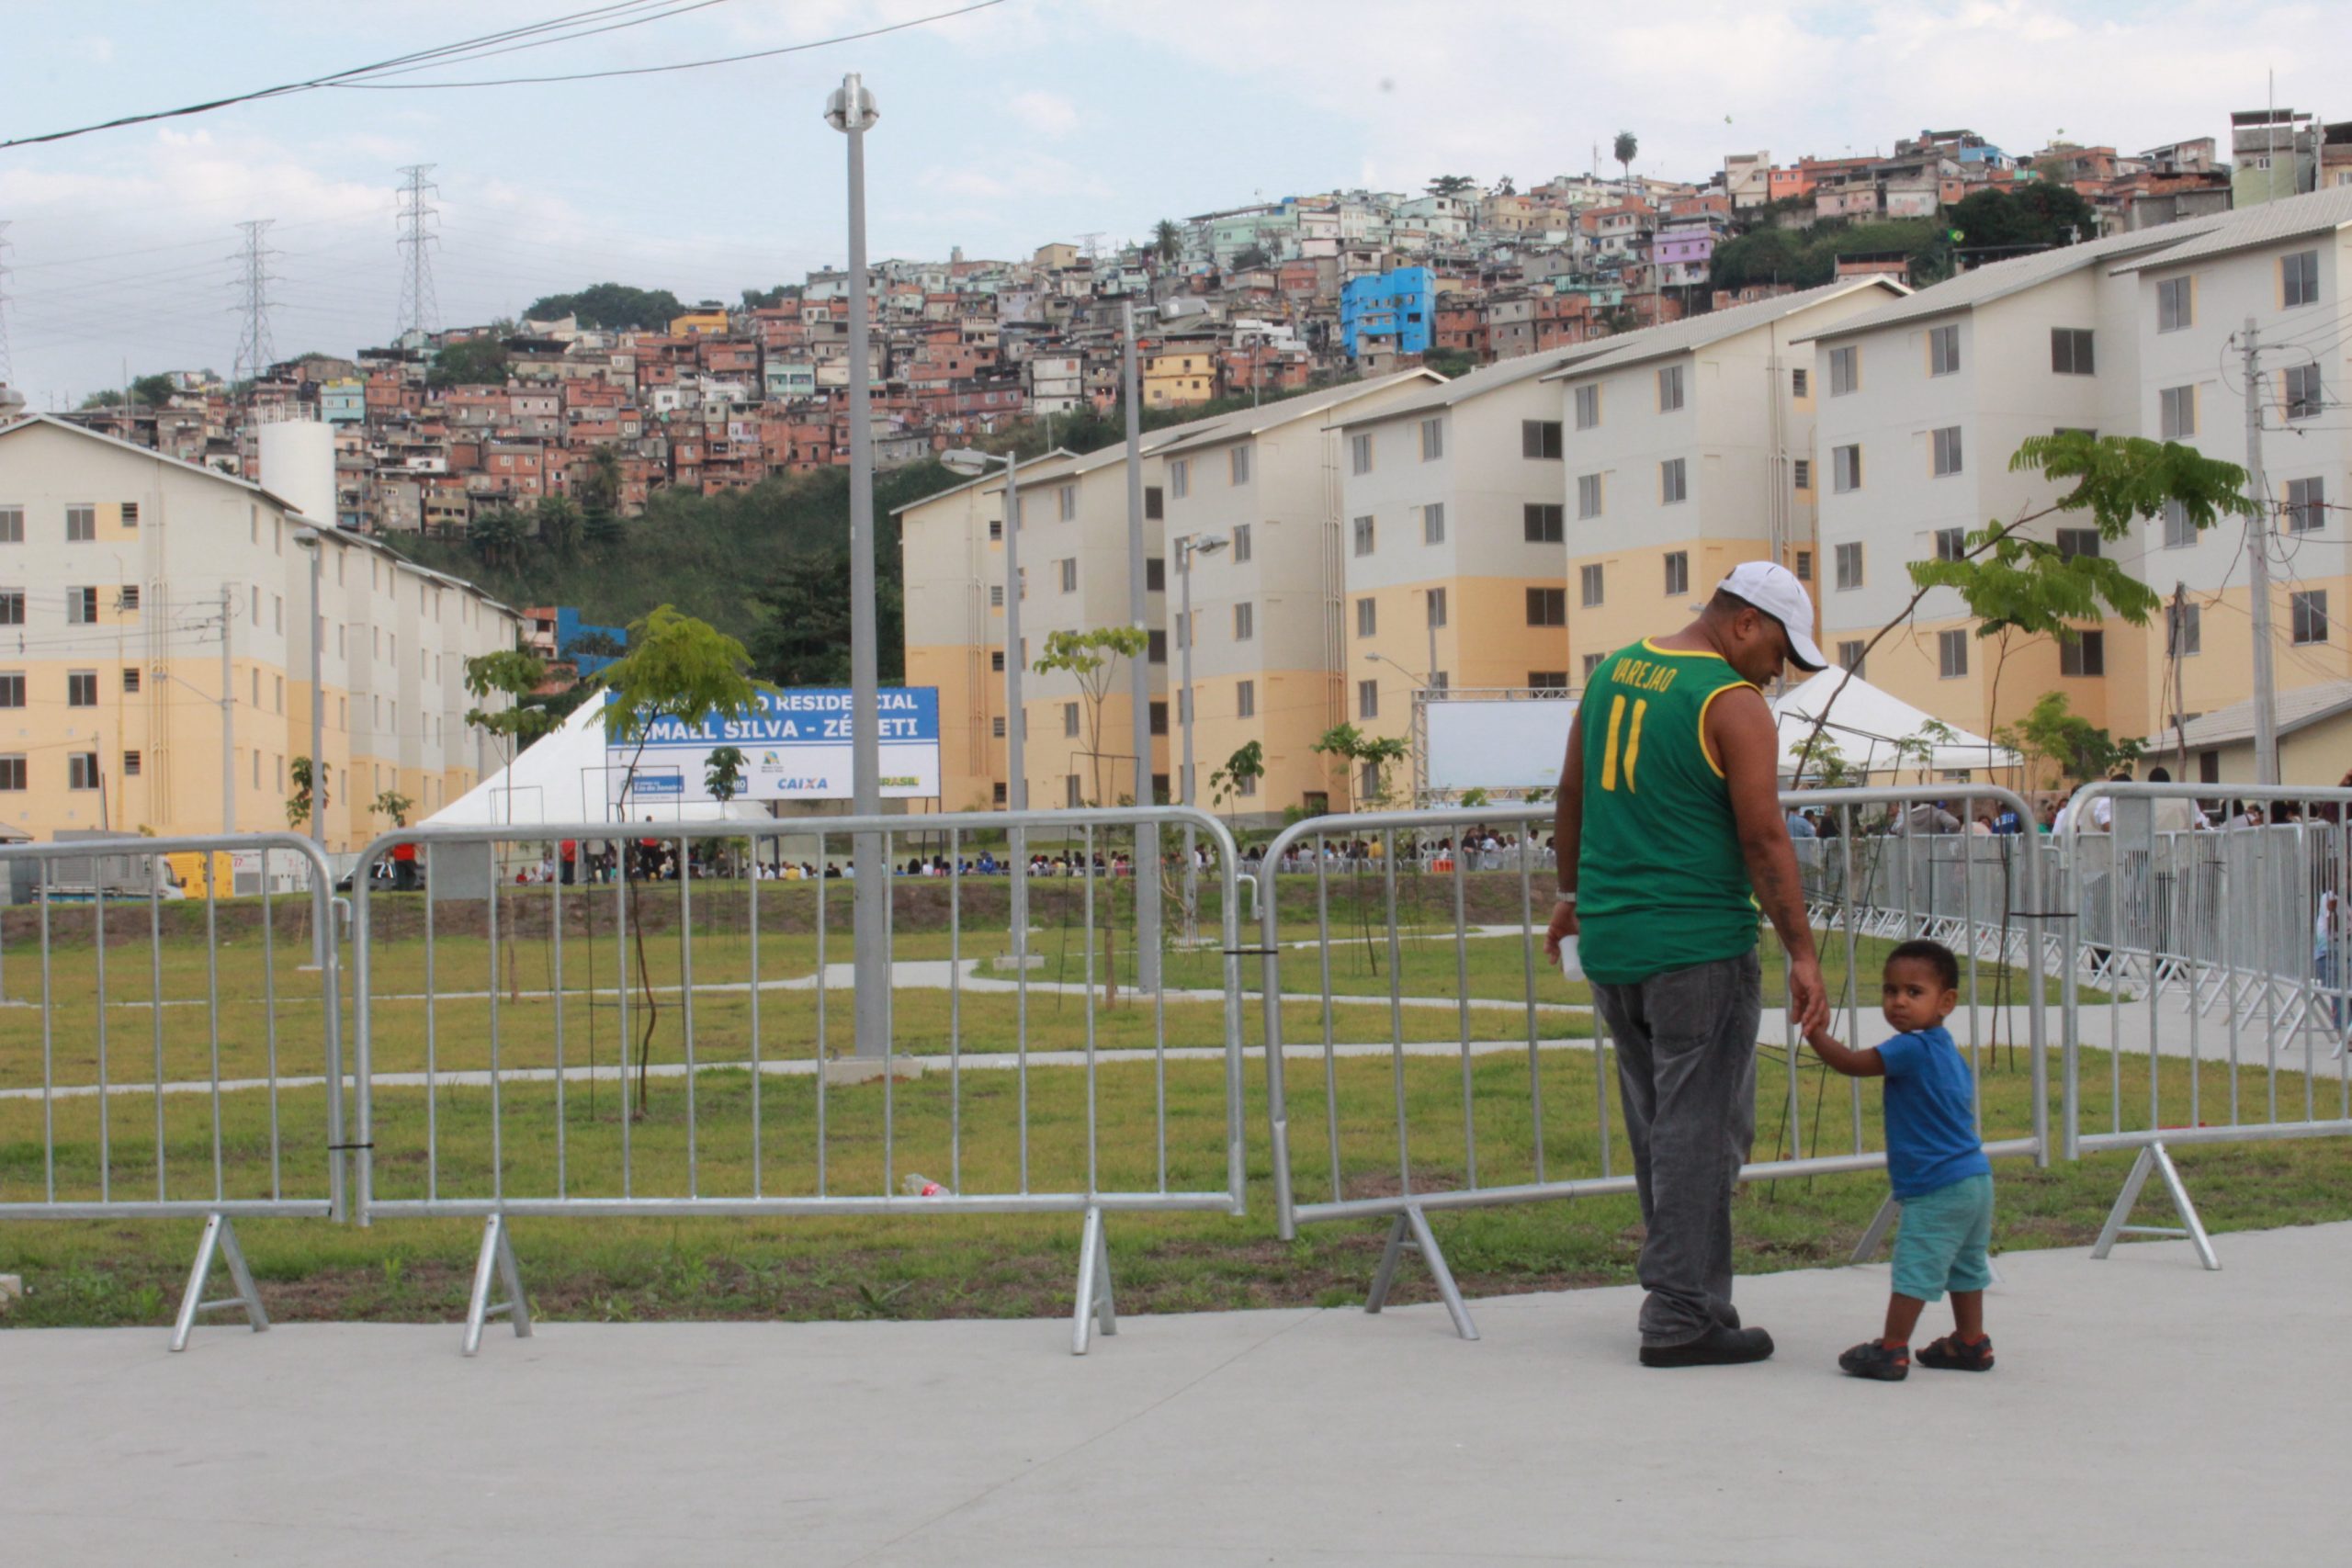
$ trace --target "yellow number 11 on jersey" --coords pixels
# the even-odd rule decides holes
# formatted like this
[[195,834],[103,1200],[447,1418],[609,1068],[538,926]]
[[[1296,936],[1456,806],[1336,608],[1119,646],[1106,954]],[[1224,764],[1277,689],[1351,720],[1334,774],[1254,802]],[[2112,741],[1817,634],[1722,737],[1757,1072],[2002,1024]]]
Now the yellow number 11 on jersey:
[[1621,694],[1612,698],[1609,716],[1600,786],[1605,791],[1614,791],[1618,786],[1622,739],[1622,763],[1625,791],[1635,792],[1634,776],[1638,757],[1642,727],[1647,705],[1646,699],[1635,699],[1631,705],[1630,725],[1627,721],[1627,699]]

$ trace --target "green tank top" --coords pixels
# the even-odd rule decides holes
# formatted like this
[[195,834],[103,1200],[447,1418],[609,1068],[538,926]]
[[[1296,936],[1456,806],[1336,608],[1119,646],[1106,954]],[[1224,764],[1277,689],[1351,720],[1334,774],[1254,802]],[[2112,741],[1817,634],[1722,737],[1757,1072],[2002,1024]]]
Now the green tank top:
[[1718,653],[1663,649],[1646,639],[1611,655],[1589,680],[1576,720],[1581,727],[1583,800],[1577,887],[1582,964],[1591,979],[1626,985],[1658,973],[1740,955],[1757,945],[1758,913],[1739,845],[1724,775],[1704,743],[1702,727],[1708,705],[1721,694],[1747,685]]

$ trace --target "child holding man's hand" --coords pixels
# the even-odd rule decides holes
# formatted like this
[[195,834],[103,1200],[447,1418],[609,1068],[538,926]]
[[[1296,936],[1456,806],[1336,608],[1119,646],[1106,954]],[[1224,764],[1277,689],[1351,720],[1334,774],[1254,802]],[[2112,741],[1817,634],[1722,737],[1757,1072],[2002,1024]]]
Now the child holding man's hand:
[[1912,940],[1897,946],[1884,964],[1883,1013],[1896,1034],[1874,1049],[1852,1050],[1816,1027],[1806,1041],[1829,1067],[1849,1077],[1883,1077],[1888,1175],[1903,1213],[1894,1255],[1893,1285],[1882,1337],[1851,1348],[1838,1360],[1848,1374],[1883,1381],[1901,1381],[1910,1370],[1910,1336],[1926,1303],[1951,1294],[1956,1331],[1919,1350],[1917,1360],[1931,1369],[1990,1371],[1995,1357],[1983,1323],[1983,1291],[1992,1279],[1987,1256],[1993,1204],[1990,1166],[1974,1126],[1973,1076],[1943,1022],[1957,1007],[1958,959],[1938,942]]

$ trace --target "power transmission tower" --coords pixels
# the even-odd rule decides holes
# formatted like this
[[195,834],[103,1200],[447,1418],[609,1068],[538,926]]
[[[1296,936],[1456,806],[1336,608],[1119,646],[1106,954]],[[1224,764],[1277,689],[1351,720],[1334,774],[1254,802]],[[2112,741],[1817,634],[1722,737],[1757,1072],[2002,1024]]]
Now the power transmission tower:
[[277,279],[267,270],[268,259],[279,254],[266,247],[266,233],[274,220],[243,221],[238,226],[245,235],[244,250],[232,258],[243,263],[243,276],[240,281],[241,301],[233,308],[245,317],[232,374],[232,380],[257,380],[275,357],[268,325],[268,285]]
[[7,329],[7,307],[10,299],[5,290],[8,274],[7,258],[13,244],[6,237],[10,220],[0,220],[0,385],[6,385],[12,380],[13,372]]
[[436,323],[437,309],[430,260],[430,249],[438,240],[428,225],[438,210],[429,200],[438,188],[426,178],[435,165],[419,164],[400,169],[406,182],[400,191],[401,232],[398,244],[405,254],[400,319],[400,335],[430,333]]

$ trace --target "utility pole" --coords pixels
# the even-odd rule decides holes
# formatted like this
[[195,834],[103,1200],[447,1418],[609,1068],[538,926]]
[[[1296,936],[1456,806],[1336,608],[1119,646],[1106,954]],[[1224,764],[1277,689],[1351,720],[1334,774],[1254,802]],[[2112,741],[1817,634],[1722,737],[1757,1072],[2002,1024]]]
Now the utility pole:
[[2263,387],[2257,329],[2253,316],[2245,320],[2241,348],[2245,406],[2248,488],[2256,510],[2248,525],[2250,535],[2248,552],[2252,617],[2256,771],[2257,784],[2279,784],[2275,700],[2274,656],[2268,555],[2272,504],[2263,464]]
[[2177,579],[2170,612],[2168,649],[2171,670],[2172,707],[2171,716],[2176,734],[2177,765],[2179,782],[2188,782],[2188,761],[2183,715],[2185,701],[2181,686],[2181,662],[2185,650],[2185,584]]
[[418,347],[435,324],[437,310],[430,262],[430,246],[438,241],[427,223],[438,211],[428,200],[438,189],[427,178],[435,164],[404,165],[400,171],[406,182],[401,190],[400,219],[403,228],[398,245],[405,254],[399,335],[418,334]]
[[11,220],[0,220],[0,387],[11,382],[13,372],[7,329],[7,306],[10,299],[5,288],[8,275],[7,257],[13,246],[6,235]]
[[[861,818],[880,815],[878,666],[865,192],[864,135],[879,115],[858,73],[848,73],[829,102],[826,118],[847,139],[849,419],[851,452],[852,685],[853,810]],[[888,1064],[891,1041],[890,876],[880,833],[866,830],[853,838],[854,967],[854,1053]]]
[[[232,635],[233,602],[233,587],[223,582],[220,600],[220,669],[222,835],[233,835],[236,829],[233,754],[234,728],[233,714],[233,666]],[[208,886],[212,879],[208,870]]]
[[[1125,367],[1129,603],[1131,625],[1146,629],[1147,596],[1138,359],[1132,297],[1122,299],[1125,342]],[[1139,823],[1136,829],[1137,982],[1141,989],[1158,990],[1159,983],[1159,868],[1156,827]],[[1135,800],[1141,807],[1157,805],[1151,768],[1150,668],[1148,649],[1144,658],[1130,660],[1133,743],[1136,761]]]
[[238,226],[245,235],[244,249],[232,259],[239,260],[243,265],[240,303],[232,309],[243,313],[244,323],[232,371],[232,379],[256,380],[275,356],[269,331],[267,285],[276,279],[266,269],[269,258],[279,254],[266,247],[266,235],[274,220],[243,221]]

